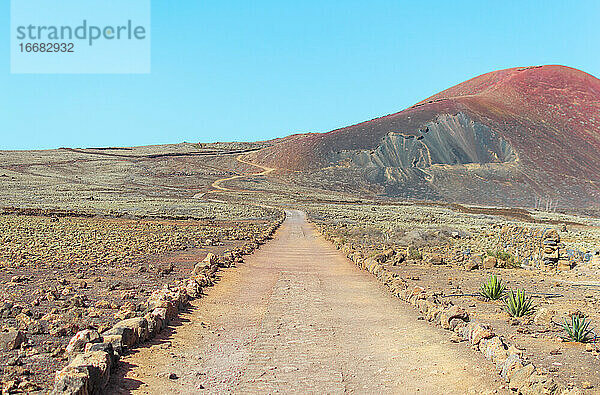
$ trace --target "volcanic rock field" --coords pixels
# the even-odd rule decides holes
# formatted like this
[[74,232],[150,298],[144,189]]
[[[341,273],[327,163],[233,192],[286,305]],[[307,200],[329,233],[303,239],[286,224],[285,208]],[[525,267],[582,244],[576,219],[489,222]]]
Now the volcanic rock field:
[[[424,386],[409,388],[425,392],[455,377],[450,393],[466,393],[468,388],[484,393],[561,394],[599,393],[600,381],[600,79],[565,66],[535,66],[495,71],[472,79],[426,99],[400,112],[326,133],[307,133],[264,142],[190,143],[140,147],[66,148],[43,151],[1,151],[0,156],[0,357],[2,393],[156,393],[187,390],[230,391],[245,389],[283,392],[291,380],[299,380],[309,389],[391,390],[401,388],[404,379],[386,370],[384,359],[401,372],[413,354],[434,362],[416,373]],[[356,338],[349,339],[333,310],[356,309],[364,301],[373,311],[351,317]],[[369,314],[383,306],[405,313],[397,329]],[[338,371],[325,358],[340,340],[357,355],[335,355]],[[335,292],[349,296],[347,285],[361,290],[342,308]],[[368,321],[381,332],[381,340],[364,328]],[[447,355],[455,355],[462,369],[459,375]],[[314,361],[302,356],[300,345],[316,355]],[[398,337],[406,333],[407,344],[398,344]],[[425,338],[415,340],[415,327]]]

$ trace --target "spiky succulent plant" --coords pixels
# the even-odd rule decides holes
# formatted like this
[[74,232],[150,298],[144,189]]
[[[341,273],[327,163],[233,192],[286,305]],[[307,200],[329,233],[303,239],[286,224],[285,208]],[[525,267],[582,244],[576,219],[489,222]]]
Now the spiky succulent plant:
[[511,290],[507,296],[504,300],[505,306],[506,311],[513,317],[521,317],[529,315],[533,313],[534,309],[533,303],[531,297],[527,296],[523,290],[517,290],[516,292]]
[[564,324],[562,326],[566,333],[565,339],[577,342],[584,343],[590,342],[595,339],[594,330],[589,328],[591,323],[587,318],[578,314],[571,315],[571,323],[566,318]]
[[495,275],[491,275],[488,281],[482,284],[480,291],[481,296],[488,300],[497,300],[501,298],[505,295],[505,287],[502,283],[502,280]]

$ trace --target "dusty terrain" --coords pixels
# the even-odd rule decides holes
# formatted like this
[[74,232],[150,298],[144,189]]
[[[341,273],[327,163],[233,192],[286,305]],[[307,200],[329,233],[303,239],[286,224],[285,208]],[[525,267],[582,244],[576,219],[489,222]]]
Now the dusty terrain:
[[372,277],[356,268],[317,233],[300,212],[289,212],[286,221],[273,240],[236,268],[223,274],[223,279],[182,318],[181,325],[152,345],[127,357],[113,383],[112,391],[124,393],[197,393],[200,389],[212,393],[400,393],[457,394],[494,392],[503,386],[499,379],[486,373],[490,364],[463,345],[450,343],[445,333],[418,320],[415,313],[405,304],[392,296]]
[[[410,284],[417,285],[467,309],[471,318],[491,324],[510,343],[523,350],[528,360],[566,385],[575,385],[595,391],[600,387],[600,349],[595,343],[586,344],[564,341],[565,332],[561,324],[573,314],[584,314],[591,322],[596,334],[600,334],[600,260],[598,254],[600,239],[597,219],[531,212],[530,222],[523,222],[522,214],[511,218],[496,215],[470,214],[448,208],[415,205],[305,204],[310,216],[326,233],[359,251],[365,256],[374,256],[385,251],[396,250],[403,254],[410,248],[417,252],[412,259],[408,253],[400,261],[396,258],[382,261],[392,271]],[[514,265],[507,267],[483,267],[480,259],[478,268],[470,263],[492,250],[508,251],[496,238],[502,226],[515,226],[565,229],[561,233],[561,244],[565,250],[588,252],[592,256],[589,261],[575,259],[570,270],[562,270]],[[510,289],[522,289],[534,297],[535,313],[523,319],[513,320],[504,310],[502,303],[485,301],[478,295],[481,286],[493,274],[499,276]],[[560,220],[580,223],[564,227],[546,223]]]
[[252,206],[220,203],[193,198],[197,195],[212,190],[211,184],[216,180],[238,174],[253,172],[255,167],[236,161],[236,156],[265,145],[257,143],[199,144],[183,143],[170,145],[126,148],[86,149],[62,149],[42,151],[0,151],[0,201],[2,207],[35,208],[48,208],[80,211],[105,215],[146,217],[150,216],[213,219],[247,218],[261,215],[261,211]]
[[[542,203],[537,209],[518,207],[493,207],[451,204],[440,201],[397,200],[382,195],[352,167],[344,168],[342,178],[335,168],[323,168],[318,174],[285,170],[254,163],[253,158],[274,143],[180,144],[153,147],[72,149],[0,153],[0,239],[1,327],[15,329],[27,338],[0,353],[3,386],[18,392],[49,389],[55,372],[68,363],[64,348],[73,334],[84,328],[104,329],[124,318],[143,316],[148,295],[166,284],[183,279],[209,252],[220,254],[252,242],[285,209],[302,209],[323,235],[370,258],[392,249],[395,258],[380,262],[401,279],[465,308],[471,319],[488,323],[529,362],[567,387],[577,386],[592,394],[600,389],[598,345],[564,341],[560,323],[573,314],[584,314],[598,334],[600,323],[600,222],[594,209],[576,212],[564,206],[559,213]],[[374,278],[356,268],[295,214],[274,240],[237,268],[225,269],[216,288],[194,301],[189,311],[161,335],[156,344],[132,351],[111,383],[113,391],[151,393],[192,392],[201,387],[211,390],[295,390],[375,392],[404,391],[476,393],[483,388],[502,391],[504,383],[487,361],[445,333],[426,323],[415,309],[390,295]],[[523,289],[534,298],[536,313],[524,319],[510,319],[499,302],[486,302],[477,296],[480,286],[492,273],[499,275],[510,289]],[[558,234],[556,260],[547,266],[538,252],[524,251],[519,240],[500,237],[504,228],[539,234],[550,231]],[[483,263],[492,256],[502,257],[489,267]],[[527,248],[542,242],[533,238]]]
[[4,380],[24,379],[42,388],[50,386],[54,374],[67,360],[63,350],[71,337],[81,329],[92,328],[102,331],[119,320],[136,316],[145,310],[143,301],[156,289],[167,283],[186,277],[196,263],[204,258],[208,252],[219,254],[243,245],[261,232],[268,223],[268,217],[261,221],[254,220],[222,221],[98,218],[16,215],[0,215],[1,242],[0,249],[0,282],[4,285],[0,291],[0,325],[19,329],[27,339],[21,350],[3,350],[0,354]]

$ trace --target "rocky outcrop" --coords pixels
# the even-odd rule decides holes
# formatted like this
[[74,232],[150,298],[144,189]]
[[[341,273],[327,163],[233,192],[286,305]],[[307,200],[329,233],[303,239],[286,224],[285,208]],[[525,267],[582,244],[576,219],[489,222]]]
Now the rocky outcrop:
[[14,350],[19,348],[26,340],[25,335],[20,331],[14,328],[8,328],[7,330],[0,332],[0,349],[5,350]]
[[502,163],[516,160],[516,154],[508,142],[497,135],[487,126],[471,119],[464,113],[460,112],[455,115],[447,114],[440,114],[436,120],[423,125],[417,135],[391,131],[383,138],[377,148],[373,150],[355,150],[332,153],[329,159],[332,163],[349,162],[355,166],[367,169],[372,168],[380,169],[380,179],[374,179],[375,182],[390,181],[398,182],[408,180],[411,176],[426,175],[422,171],[434,165],[461,165],[473,163]]
[[99,333],[95,330],[90,329],[86,329],[78,332],[74,337],[72,337],[67,346],[66,349],[67,354],[71,354],[83,351],[87,343],[93,343],[97,342],[101,340]]
[[516,160],[517,156],[508,142],[497,135],[487,126],[471,119],[467,114],[460,112],[455,115],[447,114],[441,114],[434,121],[427,123],[420,128],[418,134],[404,134],[400,132],[390,131],[381,141],[377,148],[373,150],[362,150],[342,151],[331,155],[330,161],[334,163],[347,160],[360,167],[398,168],[403,169],[417,168],[424,169],[433,165],[462,165],[470,163],[501,163]]

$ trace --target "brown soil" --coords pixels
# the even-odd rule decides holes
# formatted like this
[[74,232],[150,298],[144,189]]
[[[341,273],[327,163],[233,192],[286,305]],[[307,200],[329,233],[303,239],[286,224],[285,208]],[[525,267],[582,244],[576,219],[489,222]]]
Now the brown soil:
[[[525,350],[525,357],[543,372],[548,372],[565,384],[573,384],[582,388],[590,386],[581,384],[587,382],[597,390],[600,386],[600,355],[597,350],[597,346],[563,341],[564,331],[560,325],[571,313],[580,312],[584,314],[595,323],[600,322],[600,282],[595,282],[596,286],[585,286],[585,281],[575,278],[575,273],[565,280],[566,274],[562,275],[517,269],[500,269],[467,271],[459,267],[404,264],[390,269],[412,283],[445,296],[454,303],[467,309],[471,319],[480,320],[491,324],[499,335],[503,336],[508,343]],[[534,322],[533,315],[524,319],[512,320],[504,310],[502,302],[488,302],[477,296],[480,287],[489,277],[491,273],[500,277],[509,289],[523,289],[530,295],[534,295],[534,303],[537,309],[544,308],[555,313],[553,318],[548,322]]]
[[450,343],[448,333],[420,321],[412,308],[390,294],[376,279],[357,268],[321,237],[299,212],[288,212],[288,218],[274,239],[237,268],[225,270],[221,281],[207,292],[206,297],[196,300],[177,326],[162,336],[150,347],[140,349],[123,359],[121,368],[113,378],[109,393],[197,393],[201,388],[214,393],[273,392],[326,393],[359,392],[458,394],[503,391],[499,378],[489,373],[492,367],[488,361],[462,344]]
[[[266,226],[266,221],[241,221],[233,222],[160,219],[146,220],[135,220],[119,218],[93,218],[50,210],[46,212],[33,210],[25,215],[0,215],[0,327],[16,327],[22,330],[28,339],[28,344],[20,350],[0,351],[1,381],[25,377],[44,388],[50,388],[55,372],[67,364],[63,351],[70,338],[79,330],[91,327],[101,331],[121,319],[142,313],[145,301],[152,292],[166,284],[188,277],[193,267],[209,253],[219,254],[242,245],[260,232],[261,226]],[[27,315],[35,324],[29,327],[21,324],[16,315],[21,313]]]

